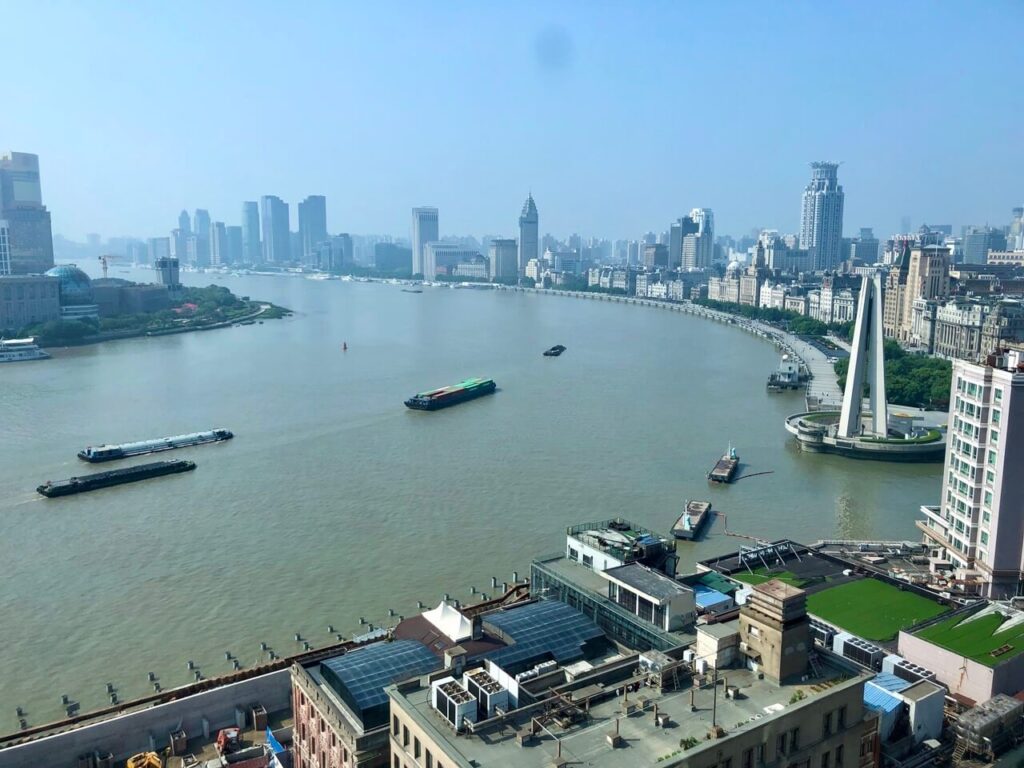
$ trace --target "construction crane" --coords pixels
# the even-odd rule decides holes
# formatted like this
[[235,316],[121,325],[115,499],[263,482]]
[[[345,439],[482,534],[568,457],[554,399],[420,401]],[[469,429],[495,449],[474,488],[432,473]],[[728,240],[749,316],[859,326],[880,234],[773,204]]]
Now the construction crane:
[[107,278],[108,274],[108,256],[99,256],[98,258],[102,264],[103,278]]

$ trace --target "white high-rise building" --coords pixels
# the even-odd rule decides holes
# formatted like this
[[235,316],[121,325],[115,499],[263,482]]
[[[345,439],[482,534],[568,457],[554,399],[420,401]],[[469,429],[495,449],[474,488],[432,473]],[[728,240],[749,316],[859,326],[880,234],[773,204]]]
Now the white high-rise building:
[[834,270],[841,262],[844,192],[837,178],[838,163],[824,162],[813,162],[812,166],[812,178],[803,192],[800,237],[800,248],[811,251],[813,270]]
[[539,255],[539,214],[531,193],[525,202],[519,220],[519,232],[520,230],[518,269],[520,276],[525,275],[526,266],[531,259],[537,259]]
[[986,597],[997,599],[1020,595],[1024,564],[1024,446],[1024,360],[1018,351],[988,356],[982,365],[962,360],[953,361],[950,420],[940,506],[921,507],[925,519],[917,522],[932,549],[932,570],[944,570],[968,591],[978,591]]
[[424,271],[424,247],[427,243],[439,241],[438,209],[433,207],[419,207],[412,209],[412,275],[422,274],[426,280],[434,280],[434,275],[427,275]]
[[682,237],[680,266],[684,269],[689,270],[710,268],[714,253],[714,227],[713,212],[706,208],[693,208],[689,215],[680,219]]

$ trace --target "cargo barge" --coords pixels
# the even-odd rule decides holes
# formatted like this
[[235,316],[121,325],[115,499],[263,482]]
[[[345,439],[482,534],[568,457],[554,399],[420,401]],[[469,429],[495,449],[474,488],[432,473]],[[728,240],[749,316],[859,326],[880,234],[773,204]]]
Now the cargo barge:
[[732,482],[739,464],[739,458],[734,448],[730,445],[726,453],[719,459],[714,467],[708,474],[709,481],[717,483],[728,483]]
[[196,466],[195,462],[184,460],[175,460],[171,461],[161,461],[87,475],[54,482],[50,480],[36,488],[37,492],[49,498],[80,493],[161,476],[194,470]]
[[455,385],[417,394],[405,401],[405,405],[410,409],[431,411],[440,409],[493,393],[496,389],[496,384],[491,378],[472,378]]
[[90,446],[76,454],[80,459],[93,463],[97,463],[135,456],[222,441],[232,439],[234,435],[230,430],[221,428],[211,430],[163,438],[121,444],[103,445],[96,447]]
[[691,501],[687,500],[683,513],[670,531],[676,539],[695,540],[700,534],[704,526],[711,516],[711,502],[705,501]]

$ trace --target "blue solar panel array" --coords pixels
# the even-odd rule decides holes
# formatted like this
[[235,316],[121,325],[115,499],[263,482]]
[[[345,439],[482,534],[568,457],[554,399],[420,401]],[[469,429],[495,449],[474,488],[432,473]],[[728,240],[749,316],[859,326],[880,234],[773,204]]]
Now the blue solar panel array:
[[483,616],[485,627],[492,626],[502,638],[511,643],[508,647],[493,652],[487,657],[504,668],[514,667],[525,662],[533,662],[552,658],[560,663],[570,663],[585,657],[587,646],[603,639],[605,634],[589,618],[562,602],[552,600],[533,603]]
[[409,678],[426,674],[441,667],[441,661],[420,642],[413,640],[397,640],[393,642],[380,642],[323,662],[320,666],[323,677],[350,705],[365,715],[373,708],[388,704],[388,697],[384,690],[385,686]]

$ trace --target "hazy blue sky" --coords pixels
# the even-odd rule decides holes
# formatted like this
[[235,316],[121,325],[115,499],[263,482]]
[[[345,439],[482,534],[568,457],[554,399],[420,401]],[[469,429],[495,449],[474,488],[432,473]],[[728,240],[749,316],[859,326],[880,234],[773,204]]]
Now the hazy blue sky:
[[628,237],[659,230],[695,205],[714,208],[718,231],[739,234],[757,226],[795,231],[809,160],[843,160],[847,232],[873,225],[881,236],[896,231],[904,214],[914,223],[1007,223],[1011,206],[1024,204],[1023,2],[735,2],[607,3],[513,2],[323,3],[217,2],[0,2],[4,82],[0,97],[0,147],[40,154],[44,196],[58,232],[77,238],[85,233],[155,235],[168,232],[181,208],[207,207],[215,219],[238,224],[241,200],[274,193],[293,204],[307,194],[326,194],[331,231],[407,233],[412,205],[438,205],[443,233],[513,233],[522,201],[531,188],[540,210],[542,232]]

